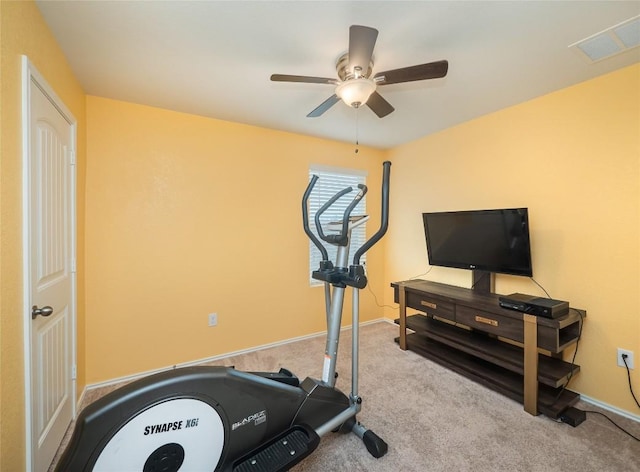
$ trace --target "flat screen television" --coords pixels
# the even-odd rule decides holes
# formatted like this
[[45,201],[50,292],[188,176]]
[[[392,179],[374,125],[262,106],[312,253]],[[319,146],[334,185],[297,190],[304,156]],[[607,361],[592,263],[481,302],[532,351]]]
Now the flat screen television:
[[429,261],[430,265],[466,269],[481,272],[500,273],[524,276],[532,276],[532,270],[528,214],[528,208],[517,208],[513,209],[500,209],[422,213]]

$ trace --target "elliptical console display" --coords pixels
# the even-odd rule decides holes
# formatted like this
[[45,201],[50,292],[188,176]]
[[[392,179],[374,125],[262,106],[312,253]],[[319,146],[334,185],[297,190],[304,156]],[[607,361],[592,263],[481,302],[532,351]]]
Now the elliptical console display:
[[[323,435],[333,431],[344,433],[352,432],[362,439],[368,451],[378,459],[387,453],[387,443],[355,419],[363,404],[358,392],[358,350],[359,330],[358,293],[368,283],[359,258],[385,234],[388,224],[390,162],[384,162],[383,169],[381,226],[378,231],[355,252],[352,265],[347,266],[351,230],[366,221],[366,217],[352,217],[351,213],[368,190],[360,184],[355,196],[345,211],[341,222],[330,235],[325,233],[320,220],[321,215],[341,197],[354,191],[351,187],[335,194],[315,215],[318,237],[309,229],[308,200],[318,177],[313,176],[302,198],[303,229],[323,255],[319,268],[311,276],[325,283],[327,334],[322,380],[307,378],[301,382],[286,369],[275,372],[242,372],[232,368],[204,366],[180,368],[145,377],[108,394],[85,408],[78,417],[70,442],[56,467],[56,471],[140,471],[144,472],[211,471],[221,472],[286,471],[314,451]],[[337,357],[345,287],[353,289],[352,338],[352,386],[348,396],[335,387]],[[330,261],[323,242],[337,246],[336,262]]]

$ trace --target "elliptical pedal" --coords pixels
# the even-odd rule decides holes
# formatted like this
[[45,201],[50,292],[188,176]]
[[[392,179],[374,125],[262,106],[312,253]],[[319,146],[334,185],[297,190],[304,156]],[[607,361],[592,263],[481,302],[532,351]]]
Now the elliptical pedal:
[[296,425],[285,431],[285,432],[246,455],[234,464],[233,472],[283,472],[288,470],[307,456],[317,448],[320,438],[313,429],[305,425]]

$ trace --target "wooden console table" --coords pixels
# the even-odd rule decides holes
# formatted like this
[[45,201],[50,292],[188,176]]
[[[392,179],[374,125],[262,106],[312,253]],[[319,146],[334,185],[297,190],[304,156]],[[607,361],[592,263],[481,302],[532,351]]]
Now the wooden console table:
[[[533,316],[500,307],[497,294],[476,292],[469,289],[423,280],[411,280],[392,283],[395,302],[399,304],[399,317],[400,333],[398,340],[401,349],[413,351],[524,404],[524,410],[533,415],[542,414],[556,420],[566,408],[574,405],[579,399],[579,395],[564,388],[569,379],[579,371],[579,366],[562,360],[563,351],[578,341],[585,310],[572,309],[565,317],[554,319]],[[412,308],[423,313],[407,316],[407,308]],[[414,332],[407,335],[407,329]]]

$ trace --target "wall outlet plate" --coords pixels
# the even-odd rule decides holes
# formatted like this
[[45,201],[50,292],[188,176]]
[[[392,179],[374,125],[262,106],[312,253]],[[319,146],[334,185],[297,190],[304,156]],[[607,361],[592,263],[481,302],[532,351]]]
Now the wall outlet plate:
[[210,313],[208,316],[208,326],[212,327],[217,325],[218,317],[217,313]]
[[[634,356],[633,352],[625,349],[617,348],[617,365],[621,367],[625,367],[625,360],[626,362],[626,366],[630,369],[634,369]],[[627,357],[624,361],[622,357],[623,353],[627,355]]]

